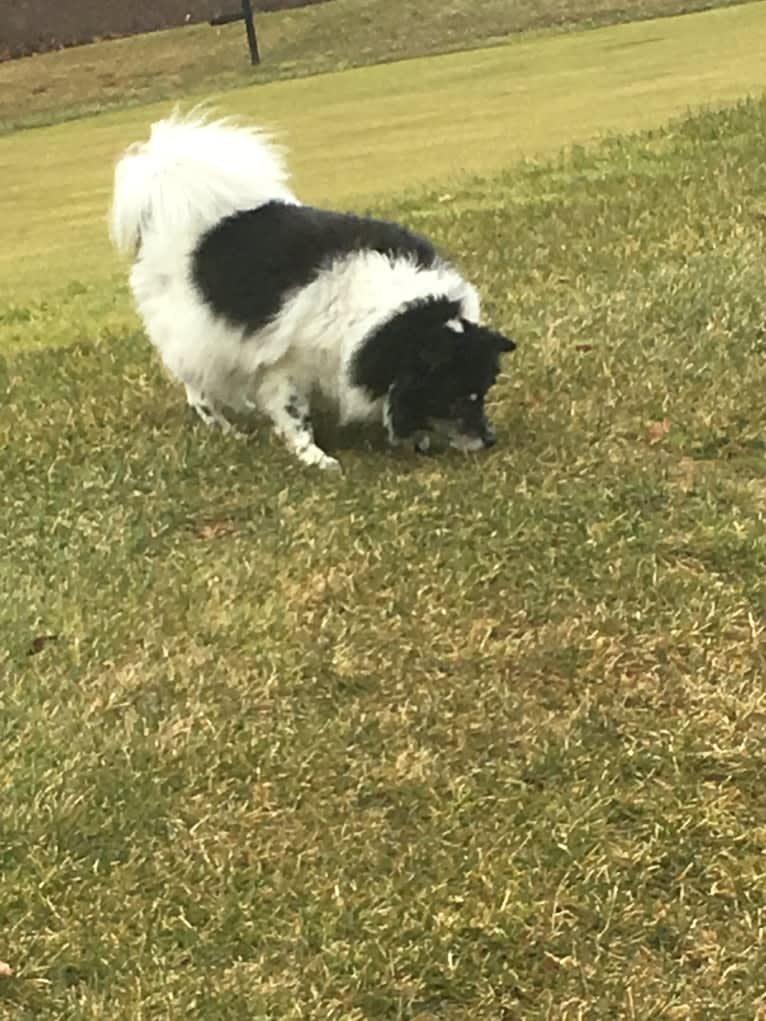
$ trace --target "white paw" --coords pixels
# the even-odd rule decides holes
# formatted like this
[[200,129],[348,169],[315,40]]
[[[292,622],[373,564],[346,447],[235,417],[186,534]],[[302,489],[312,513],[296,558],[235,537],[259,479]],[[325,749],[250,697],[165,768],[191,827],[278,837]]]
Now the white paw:
[[298,457],[304,464],[324,470],[329,469],[340,470],[340,464],[336,459],[326,454],[318,446],[311,446],[299,452]]
[[340,471],[341,467],[340,462],[336,459],[325,454],[322,459],[318,463],[318,467],[323,470],[331,470]]
[[217,424],[224,434],[234,433],[238,432],[233,425],[221,412],[207,404],[196,403],[191,405],[194,409],[200,419],[208,428],[212,428]]
[[207,407],[197,404],[192,404],[191,406],[201,421],[210,429],[215,423],[215,419]]

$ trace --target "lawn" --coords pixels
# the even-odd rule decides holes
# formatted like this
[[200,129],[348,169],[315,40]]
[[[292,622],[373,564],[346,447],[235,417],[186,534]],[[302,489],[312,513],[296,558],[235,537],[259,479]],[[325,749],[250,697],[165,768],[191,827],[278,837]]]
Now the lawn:
[[[763,638],[766,615],[766,474],[764,226],[766,99],[756,98],[513,165],[514,151],[458,122],[488,170],[483,178],[412,167],[411,189],[388,146],[398,125],[367,139],[370,179],[329,178],[306,112],[294,109],[299,182],[317,197],[363,200],[433,237],[482,289],[488,319],[520,340],[492,397],[499,445],[485,456],[390,454],[377,432],[322,430],[345,470],[332,478],[299,466],[264,429],[245,442],[209,432],[193,420],[138,329],[117,264],[77,253],[77,238],[95,239],[108,184],[101,157],[152,117],[148,109],[12,136],[36,171],[47,216],[66,193],[49,252],[41,244],[46,217],[12,220],[32,186],[3,199],[20,257],[0,264],[22,299],[3,307],[0,422],[3,492],[0,508],[0,956],[17,974],[0,980],[0,1015],[38,1021],[130,1021],[147,1018],[277,1021],[496,1021],[658,1019],[745,1021],[766,1017],[766,703]],[[701,91],[748,66],[749,48],[738,62],[690,63],[685,73]],[[637,83],[633,128],[669,115],[664,93]],[[408,63],[362,79],[388,112]],[[727,53],[726,19],[759,6],[695,16]],[[619,50],[626,91],[631,57],[651,43]],[[595,136],[597,118],[579,136],[571,107],[572,143]],[[587,87],[571,55],[571,93]],[[552,62],[551,93],[565,95]],[[757,48],[755,20],[742,37]],[[576,35],[538,41],[562,47]]]
[[250,67],[242,24],[215,28],[202,24],[40,55],[33,59],[0,63],[0,132],[182,95],[207,94],[213,82],[221,90],[431,54],[465,50],[505,40],[512,33],[589,27],[731,6],[744,0],[543,0],[421,0],[416,5],[406,0],[333,0],[329,3],[296,10],[257,15],[257,28],[263,62],[256,70]]
[[[564,145],[582,144],[604,135],[651,127],[698,106],[719,104],[763,89],[762,52],[766,51],[766,3],[761,2],[689,16],[607,27],[592,31],[520,40],[497,47],[236,90],[215,97],[222,111],[244,114],[274,129],[289,146],[298,189],[305,200],[361,209],[385,197],[436,184],[446,194],[467,175],[489,175],[522,158],[558,153]],[[0,249],[0,299],[8,308],[0,316],[0,350],[111,337],[136,323],[126,318],[125,271],[109,249],[106,226],[113,162],[127,144],[146,135],[150,122],[172,108],[165,103],[0,137],[0,210],[9,244]]]

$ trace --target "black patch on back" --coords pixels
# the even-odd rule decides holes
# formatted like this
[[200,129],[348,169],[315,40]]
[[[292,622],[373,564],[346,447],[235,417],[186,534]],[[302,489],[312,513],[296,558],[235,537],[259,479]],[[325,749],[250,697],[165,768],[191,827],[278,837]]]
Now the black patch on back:
[[438,257],[433,245],[427,240],[396,224],[368,218],[293,205],[274,201],[255,209],[236,213],[222,220],[202,237],[193,255],[192,271],[194,283],[213,311],[253,333],[274,318],[289,293],[309,283],[322,268],[355,251],[372,251],[396,257],[406,257],[424,268],[433,266]]

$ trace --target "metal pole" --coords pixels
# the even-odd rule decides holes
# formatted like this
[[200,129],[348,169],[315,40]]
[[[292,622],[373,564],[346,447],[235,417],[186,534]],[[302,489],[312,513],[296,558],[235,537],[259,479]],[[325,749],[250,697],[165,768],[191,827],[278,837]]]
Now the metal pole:
[[251,64],[256,65],[260,63],[260,58],[252,8],[251,4],[251,0],[242,0],[242,15],[245,21],[251,60]]

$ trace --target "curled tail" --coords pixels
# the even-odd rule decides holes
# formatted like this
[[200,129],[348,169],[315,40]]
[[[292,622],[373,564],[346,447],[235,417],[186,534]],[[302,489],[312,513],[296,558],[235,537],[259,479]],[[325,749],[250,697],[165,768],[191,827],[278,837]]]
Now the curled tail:
[[240,210],[254,208],[274,200],[297,202],[288,185],[288,174],[281,152],[257,129],[238,126],[229,120],[210,121],[193,113],[185,117],[175,115],[153,124],[149,141],[132,145],[118,161],[115,171],[113,199],[110,216],[110,235],[116,249],[133,255],[150,234],[178,242],[185,237],[192,243],[201,233],[224,217]]

